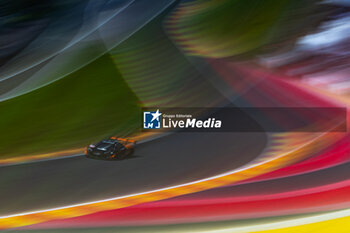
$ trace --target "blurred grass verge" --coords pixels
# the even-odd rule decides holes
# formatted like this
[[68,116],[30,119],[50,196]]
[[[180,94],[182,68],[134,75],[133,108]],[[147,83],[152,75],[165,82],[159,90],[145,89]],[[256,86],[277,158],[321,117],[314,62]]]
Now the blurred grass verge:
[[124,81],[109,55],[104,55],[88,65],[56,82],[27,94],[0,103],[0,157],[4,158],[51,152],[70,149],[85,146],[90,143],[112,135],[124,136],[135,131],[140,127],[139,118],[141,114],[141,105],[137,98]]
[[277,51],[284,47],[290,48],[300,37],[305,35],[319,26],[336,9],[321,3],[317,0],[282,0],[278,1],[274,0],[251,0],[247,1],[241,0],[195,0],[188,4],[184,3],[179,5],[179,7],[168,20],[167,25],[168,32],[181,48],[187,53],[191,55],[217,58],[232,57],[239,56],[239,58],[249,59],[257,54],[263,54]]

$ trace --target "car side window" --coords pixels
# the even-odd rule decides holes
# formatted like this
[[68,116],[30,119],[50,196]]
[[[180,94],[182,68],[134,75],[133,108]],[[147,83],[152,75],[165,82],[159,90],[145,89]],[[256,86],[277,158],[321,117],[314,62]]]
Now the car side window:
[[118,143],[115,144],[115,149],[117,150],[121,150],[124,146],[122,144]]

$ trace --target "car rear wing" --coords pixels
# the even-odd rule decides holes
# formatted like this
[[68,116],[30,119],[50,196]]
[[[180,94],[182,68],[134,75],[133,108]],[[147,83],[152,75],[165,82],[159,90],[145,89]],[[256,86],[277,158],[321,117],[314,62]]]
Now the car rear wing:
[[135,145],[136,143],[136,141],[131,139],[122,138],[114,137],[109,138],[112,139],[120,141],[123,141],[127,143],[131,143]]

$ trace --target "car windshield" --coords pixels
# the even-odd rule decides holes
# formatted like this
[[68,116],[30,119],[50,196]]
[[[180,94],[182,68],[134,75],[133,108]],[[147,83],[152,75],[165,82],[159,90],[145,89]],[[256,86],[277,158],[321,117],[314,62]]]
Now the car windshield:
[[113,142],[108,140],[105,140],[100,142],[95,146],[99,149],[108,149],[115,143]]
[[99,143],[113,144],[117,141],[114,140],[104,140]]

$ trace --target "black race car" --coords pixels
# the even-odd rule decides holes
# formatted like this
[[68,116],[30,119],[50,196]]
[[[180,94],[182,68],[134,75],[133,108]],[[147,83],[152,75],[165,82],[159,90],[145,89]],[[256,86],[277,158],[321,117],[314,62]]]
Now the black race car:
[[92,144],[88,146],[85,152],[86,157],[90,158],[111,159],[123,159],[132,154],[133,153],[136,142],[133,140],[121,138],[111,137],[111,138],[104,140],[101,141],[96,144]]

